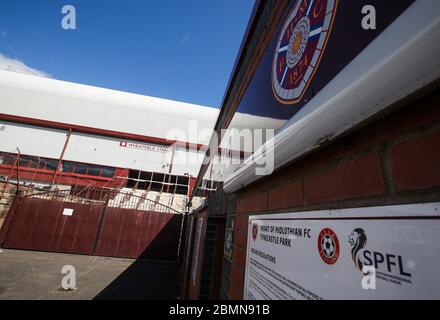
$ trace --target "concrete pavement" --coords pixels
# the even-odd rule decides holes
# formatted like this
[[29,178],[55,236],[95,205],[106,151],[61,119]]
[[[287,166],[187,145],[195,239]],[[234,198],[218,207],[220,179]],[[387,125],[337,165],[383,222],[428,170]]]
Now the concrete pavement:
[[[175,299],[177,295],[176,263],[162,263],[140,260],[99,257],[64,254],[9,250],[2,249],[0,253],[0,299],[21,299],[42,300],[53,299],[57,300],[122,299]],[[75,267],[76,273],[76,290],[66,292],[62,289],[61,282],[65,275],[61,271],[64,265],[71,265]]]

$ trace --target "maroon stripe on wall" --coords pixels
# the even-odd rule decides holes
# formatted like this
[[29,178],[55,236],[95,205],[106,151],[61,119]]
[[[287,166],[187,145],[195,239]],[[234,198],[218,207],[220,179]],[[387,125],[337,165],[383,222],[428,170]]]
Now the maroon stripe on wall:
[[[23,124],[67,131],[70,130],[73,132],[90,134],[100,136],[105,136],[118,139],[132,140],[138,142],[151,143],[166,146],[176,145],[190,150],[197,150],[199,151],[203,149],[207,150],[207,145],[201,144],[197,144],[174,140],[168,140],[163,138],[147,136],[142,135],[109,130],[105,129],[95,128],[46,120],[25,117],[0,113],[0,120]],[[230,150],[235,154],[239,154],[243,157],[249,157],[250,153],[234,150]],[[218,154],[227,153],[229,149],[218,148]]]
[[195,149],[199,150],[205,145],[201,144],[195,144],[187,142],[173,140],[169,140],[162,138],[122,132],[110,130],[65,123],[19,116],[0,113],[0,120],[13,122],[43,127],[64,130],[72,130],[73,132],[77,132],[90,134],[110,137],[120,139],[134,140],[134,141],[157,144],[168,146],[175,144],[179,146],[188,148],[189,149]]

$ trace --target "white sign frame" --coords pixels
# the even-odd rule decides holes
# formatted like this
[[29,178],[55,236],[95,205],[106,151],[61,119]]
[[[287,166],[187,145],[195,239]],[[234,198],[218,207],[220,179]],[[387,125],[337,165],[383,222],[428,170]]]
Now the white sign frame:
[[[246,263],[244,293],[244,299],[250,299],[254,296],[250,288],[249,281],[255,274],[255,259],[253,259],[253,276],[250,276],[250,263],[251,249],[255,249],[260,252],[264,251],[257,249],[257,243],[253,243],[253,225],[259,223],[259,226],[264,225],[261,221],[267,221],[267,225],[284,221],[293,224],[312,225],[316,226],[310,243],[313,247],[318,252],[317,237],[319,224],[326,225],[327,222],[331,225],[342,226],[346,229],[358,224],[370,224],[370,231],[373,223],[377,224],[377,230],[373,229],[376,234],[371,233],[373,242],[378,233],[382,237],[381,231],[394,225],[390,220],[394,220],[399,223],[426,223],[432,220],[438,220],[440,226],[440,203],[427,203],[423,204],[397,205],[334,210],[328,210],[304,212],[273,214],[255,215],[249,216]],[[362,273],[357,270],[355,265],[347,252],[347,239],[340,237],[345,235],[339,235],[339,239],[341,251],[344,250],[345,260],[340,259],[339,264],[335,264],[333,268],[342,269],[337,272],[343,277],[349,272],[359,272],[359,284],[359,288],[344,288],[338,292],[338,288],[334,288],[335,292],[334,296],[330,294],[328,288],[322,291],[326,293],[321,295],[321,288],[317,289],[316,282],[314,290],[310,290],[311,295],[306,298],[315,298],[314,294],[318,297],[324,299],[339,299],[344,298],[345,290],[353,289],[355,291],[362,287]],[[361,298],[384,299],[408,298],[412,299],[425,298],[433,298],[440,299],[440,289],[425,288],[431,290],[431,293],[423,293],[415,295],[413,293],[393,294],[386,293],[374,290],[369,290],[368,296],[362,291],[358,296],[354,295],[347,297],[347,299]],[[268,243],[267,248],[275,248],[275,250],[268,252],[266,251],[272,258],[277,256],[277,246]],[[295,281],[300,280],[306,289],[311,280],[307,276],[295,279]],[[435,249],[438,252],[434,254],[435,264],[439,263],[440,270],[440,260],[437,256],[439,250]],[[292,245],[294,251],[301,246],[301,242],[297,242]],[[433,279],[432,286],[440,284],[440,280]],[[325,275],[328,276],[333,272],[336,274],[335,269],[328,268],[332,271]],[[261,242],[260,248],[265,246],[266,242]],[[284,276],[290,280],[289,275],[278,273]],[[277,267],[273,265],[273,260],[271,269],[276,270]],[[319,273],[317,281],[323,280],[319,277],[323,275]],[[293,294],[294,298],[304,298],[300,296]],[[264,281],[271,280],[269,275]],[[285,256],[278,256],[282,259],[286,260]],[[297,257],[292,252],[292,259]],[[422,283],[429,283],[430,278]],[[263,261],[263,266],[266,260],[262,259],[259,262]],[[253,283],[253,289],[255,289],[255,280]],[[341,220],[341,224],[334,224]],[[409,250],[403,246],[402,250]],[[386,285],[391,285],[391,282],[387,282]],[[290,271],[291,276],[295,271]],[[294,262],[301,265],[301,262]],[[382,280],[378,281],[378,286]],[[347,283],[343,283],[342,288]],[[394,293],[398,291],[394,288]],[[438,241],[440,244],[440,236]],[[315,262],[317,261],[315,256]],[[274,282],[273,284],[279,284]]]
[[68,208],[64,208],[63,211],[62,215],[65,216],[73,216],[74,210],[75,209]]

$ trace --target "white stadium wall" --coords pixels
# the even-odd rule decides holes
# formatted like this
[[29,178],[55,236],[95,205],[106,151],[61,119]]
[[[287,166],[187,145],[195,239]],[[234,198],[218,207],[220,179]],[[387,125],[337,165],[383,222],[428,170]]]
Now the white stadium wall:
[[[173,157],[173,147],[163,146],[156,144],[141,143],[133,141],[114,138],[77,133],[72,133],[67,146],[63,159],[69,161],[135,170],[193,176],[197,175],[203,156],[203,152],[178,148]],[[67,138],[67,131],[36,127],[0,121],[0,151],[16,154],[18,148],[23,155],[37,156],[55,159],[59,159]]]
[[140,144],[130,141],[112,138],[73,133],[70,139],[64,158],[67,160],[88,163],[93,163],[108,166],[158,172],[165,172],[162,167],[164,163],[168,162],[170,157],[169,151],[148,151],[145,149],[130,147],[130,145],[138,146],[151,147],[151,149],[159,149],[161,146],[149,144]]
[[197,133],[213,128],[218,114],[217,109],[123,92],[43,78],[3,71],[0,71],[0,114],[49,121],[57,123],[74,125],[111,131],[165,139],[171,131],[176,132],[188,133],[192,126],[197,134],[188,134],[186,142],[195,143],[208,143],[208,141],[198,141]]
[[59,158],[66,140],[67,135],[66,131],[36,127],[20,124],[15,124],[3,121],[0,120],[0,151],[17,154],[17,147],[22,154],[58,159]]
[[[63,159],[69,161],[127,169],[178,175],[197,176],[205,154],[203,149],[194,150],[196,144],[198,148],[208,144],[219,112],[217,109],[134,94],[10,72],[0,71],[0,152],[17,153],[17,147],[23,155],[60,159],[70,128],[72,132]],[[283,121],[245,114],[237,114],[233,121],[232,127],[237,129],[278,128]],[[236,166],[226,166],[224,161],[214,161],[205,178],[210,180],[223,181]],[[223,139],[221,148],[239,150],[240,142],[239,136],[228,145]],[[182,145],[172,146],[173,141],[193,144],[190,151]],[[245,149],[246,153],[254,151]]]

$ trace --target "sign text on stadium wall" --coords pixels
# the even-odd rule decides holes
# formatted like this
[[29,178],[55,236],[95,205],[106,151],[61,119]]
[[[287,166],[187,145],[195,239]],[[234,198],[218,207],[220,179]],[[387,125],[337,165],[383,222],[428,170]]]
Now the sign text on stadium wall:
[[156,152],[167,153],[169,150],[169,148],[161,146],[152,145],[135,143],[123,141],[120,142],[120,147],[126,148],[133,149],[148,151]]

